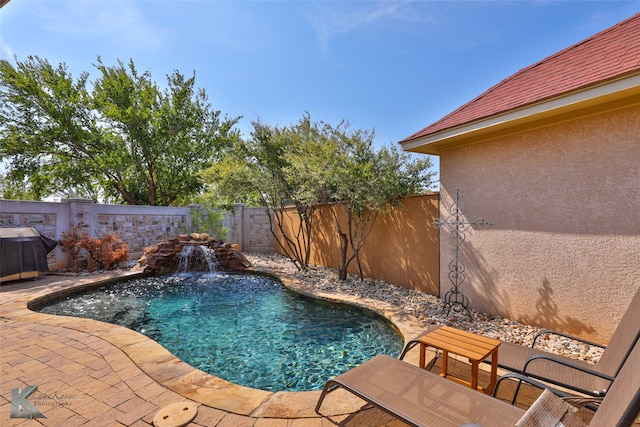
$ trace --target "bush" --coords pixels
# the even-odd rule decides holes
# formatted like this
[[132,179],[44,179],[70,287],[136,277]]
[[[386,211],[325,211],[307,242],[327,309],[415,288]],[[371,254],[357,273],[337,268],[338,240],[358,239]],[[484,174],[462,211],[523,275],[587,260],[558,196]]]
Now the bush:
[[110,270],[115,268],[128,260],[128,246],[120,240],[116,233],[106,234],[100,237],[92,238],[85,232],[80,232],[78,228],[74,226],[68,231],[62,233],[62,238],[60,241],[62,251],[70,254],[74,262],[76,269],[85,269],[91,272],[98,270]]
[[222,210],[207,206],[201,205],[190,205],[191,221],[191,228],[190,232],[207,233],[214,238],[224,240],[226,237],[228,230],[224,225],[225,221],[225,216]]

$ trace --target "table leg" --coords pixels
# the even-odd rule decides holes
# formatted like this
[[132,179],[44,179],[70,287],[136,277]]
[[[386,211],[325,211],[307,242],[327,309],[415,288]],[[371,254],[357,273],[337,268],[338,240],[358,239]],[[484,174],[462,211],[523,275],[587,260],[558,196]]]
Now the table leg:
[[448,373],[448,351],[444,350],[442,350],[442,365],[441,376],[446,377]]
[[478,390],[478,379],[479,361],[471,361],[471,383],[470,387],[474,390]]
[[420,368],[424,368],[426,365],[426,345],[421,343],[420,342],[420,347],[419,366]]
[[497,380],[498,357],[498,348],[497,348],[492,352],[491,356],[492,358],[491,367],[490,382],[488,390],[488,394],[492,394],[494,390]]

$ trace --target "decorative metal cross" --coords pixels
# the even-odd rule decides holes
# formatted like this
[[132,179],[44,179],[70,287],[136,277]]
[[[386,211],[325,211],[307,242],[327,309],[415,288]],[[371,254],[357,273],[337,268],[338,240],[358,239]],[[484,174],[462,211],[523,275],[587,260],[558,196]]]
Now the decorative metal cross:
[[471,320],[472,316],[468,308],[469,304],[469,298],[460,290],[460,286],[465,279],[465,267],[461,260],[463,253],[462,245],[465,239],[465,233],[470,227],[476,229],[480,226],[491,226],[494,224],[490,221],[486,221],[481,217],[475,217],[472,221],[466,222],[462,219],[463,212],[459,204],[462,197],[459,192],[459,187],[455,186],[455,197],[453,206],[449,209],[450,215],[445,218],[437,218],[432,224],[438,228],[444,227],[451,232],[449,236],[453,242],[452,254],[453,258],[449,264],[449,272],[448,276],[453,286],[445,295],[443,301],[444,307],[447,308],[447,317],[454,306],[460,306],[468,315]]

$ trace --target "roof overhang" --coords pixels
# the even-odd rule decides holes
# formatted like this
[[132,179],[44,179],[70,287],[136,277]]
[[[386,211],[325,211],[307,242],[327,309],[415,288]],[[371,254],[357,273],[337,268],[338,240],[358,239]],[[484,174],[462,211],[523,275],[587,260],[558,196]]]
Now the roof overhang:
[[640,104],[640,71],[632,75],[570,93],[521,108],[509,111],[448,129],[413,140],[401,142],[402,148],[407,151],[438,155],[445,151],[463,146],[566,121]]

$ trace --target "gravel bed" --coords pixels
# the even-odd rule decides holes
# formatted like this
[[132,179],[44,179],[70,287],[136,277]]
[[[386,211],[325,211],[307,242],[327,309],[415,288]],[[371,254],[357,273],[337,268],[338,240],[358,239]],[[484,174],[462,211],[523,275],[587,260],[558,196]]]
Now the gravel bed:
[[[312,266],[308,271],[298,271],[292,262],[280,255],[271,253],[243,253],[255,268],[280,270],[293,275],[302,282],[323,291],[339,293],[369,298],[389,303],[416,317],[426,326],[432,324],[440,324],[454,327],[498,339],[523,345],[531,345],[533,338],[540,328],[526,325],[516,321],[480,312],[472,308],[472,320],[465,314],[452,311],[448,315],[437,297],[372,279],[361,280],[357,275],[349,275],[346,281],[339,281],[336,270],[324,267]],[[538,340],[536,346],[555,353],[595,363],[603,352],[597,347],[592,347],[576,341],[547,334],[547,339]]]

